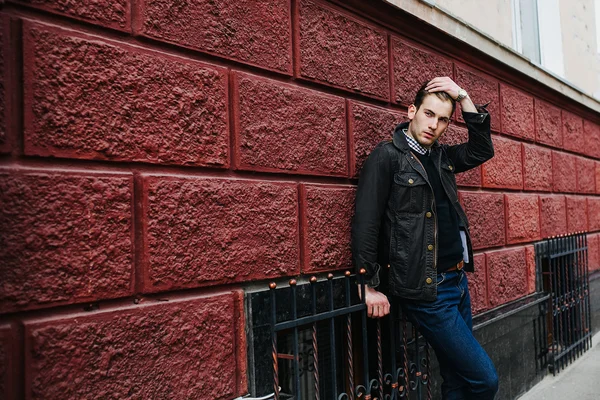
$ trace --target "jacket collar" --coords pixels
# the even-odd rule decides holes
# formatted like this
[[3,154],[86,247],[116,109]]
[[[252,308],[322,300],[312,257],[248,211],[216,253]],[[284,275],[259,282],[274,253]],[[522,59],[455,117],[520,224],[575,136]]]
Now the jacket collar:
[[[393,137],[393,143],[396,148],[403,152],[407,153],[411,151],[411,149],[406,139],[404,134],[403,129],[407,129],[409,125],[409,122],[403,122],[396,126],[394,130]],[[440,146],[437,140],[433,145],[431,149],[432,152]]]

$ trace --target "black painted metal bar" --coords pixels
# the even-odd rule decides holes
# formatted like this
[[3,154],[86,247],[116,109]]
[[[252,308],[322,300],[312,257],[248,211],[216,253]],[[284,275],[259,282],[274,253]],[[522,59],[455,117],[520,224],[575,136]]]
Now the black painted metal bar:
[[378,318],[376,322],[377,352],[377,375],[379,388],[378,393],[379,391],[379,399],[383,399],[383,360],[382,339],[381,322],[381,318]]
[[414,367],[415,372],[414,375],[414,381],[415,389],[417,390],[417,394],[420,399],[422,397],[421,378],[422,373],[421,368],[421,358],[419,344],[419,337],[416,329],[413,325],[413,340],[415,352]]
[[366,306],[362,304],[358,304],[346,308],[342,308],[331,311],[320,313],[314,316],[301,317],[294,320],[280,322],[275,325],[275,331],[280,331],[290,329],[292,328],[310,324],[314,322],[324,321],[336,317],[350,314],[361,311],[366,309]]
[[396,306],[395,301],[390,301],[390,315],[388,319],[389,330],[390,358],[390,373],[385,375],[384,379],[387,385],[389,385],[390,399],[396,399],[397,395],[398,381],[398,367],[396,363]]
[[[586,250],[585,255],[585,261],[586,269],[585,267],[584,289],[586,301],[586,334],[588,338],[587,343],[586,350],[590,349],[592,344],[591,317],[590,297],[589,288],[589,282],[588,253]],[[587,234],[585,237],[585,248],[588,249]]]
[[432,387],[430,378],[431,368],[431,360],[430,356],[431,346],[427,342],[425,343],[426,349],[426,373],[424,381],[427,386],[427,399],[430,400],[432,399]]
[[275,331],[275,327],[277,318],[276,305],[276,298],[275,294],[276,284],[274,283],[269,284],[270,290],[271,316],[271,326],[272,348],[273,377],[274,389],[275,400],[279,400],[279,389],[278,366],[278,360],[277,337],[277,332]]
[[[315,400],[320,400],[319,370],[318,365],[318,354],[317,331],[317,322],[315,321],[312,325],[312,339],[313,361],[313,373],[315,396]],[[314,276],[310,278],[312,315],[317,315],[317,307],[316,288],[317,278]]]
[[[337,382],[337,365],[335,339],[335,321],[334,317],[331,317],[329,323],[330,321],[330,349],[331,355],[332,378],[333,391],[336,398],[338,393]],[[332,284],[333,274],[329,273],[327,279],[328,277],[328,281],[327,288],[328,286],[329,307],[329,311],[332,312],[334,311],[333,292],[333,286]]]
[[[301,388],[300,384],[299,363],[299,353],[298,332],[298,328],[296,325],[293,332],[293,359],[294,381],[294,391],[297,399],[301,399]],[[289,283],[291,288],[291,310],[292,320],[297,320],[297,305],[296,284],[296,280],[292,279]]]
[[[354,399],[355,394],[354,387],[354,371],[353,348],[352,321],[352,314],[346,314],[346,343],[347,349],[348,387],[350,394],[350,399]],[[351,283],[350,281],[351,277],[351,272],[346,270],[344,284],[345,288],[345,296],[346,300],[345,304],[347,308],[351,307],[351,294],[350,289]]]
[[409,367],[410,363],[408,357],[408,347],[407,334],[408,334],[406,317],[403,316],[403,350],[404,360],[403,364],[404,368],[404,383],[406,396],[408,397],[408,394],[411,389],[410,380],[410,374]]
[[[361,295],[361,301],[365,306],[363,312],[361,312],[362,332],[363,364],[363,379],[364,385],[369,385],[369,363],[367,329],[367,317],[366,300],[365,296],[366,296],[365,280],[364,276],[366,273],[366,269],[361,269],[359,272],[359,279]],[[366,396],[371,396],[367,393],[365,393]]]

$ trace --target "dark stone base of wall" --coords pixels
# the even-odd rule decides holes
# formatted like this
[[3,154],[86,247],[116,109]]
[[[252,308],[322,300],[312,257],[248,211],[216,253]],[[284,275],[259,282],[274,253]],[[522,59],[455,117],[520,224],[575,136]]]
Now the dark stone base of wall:
[[[545,320],[545,308],[548,298],[546,294],[535,294],[526,298],[479,315],[474,318],[474,334],[493,361],[499,377],[499,392],[495,400],[513,400],[540,382],[547,373],[546,361],[543,357],[541,341],[546,335],[544,330]],[[441,398],[440,386],[441,380],[437,363],[434,356],[432,363],[432,390],[434,399]]]
[[515,302],[476,316],[474,320],[474,328],[475,336],[485,349],[495,364],[499,378],[499,392],[496,400],[514,399],[528,390],[543,379],[547,372],[546,361],[543,355],[546,335],[546,320],[545,311],[549,295],[541,294],[535,294]]

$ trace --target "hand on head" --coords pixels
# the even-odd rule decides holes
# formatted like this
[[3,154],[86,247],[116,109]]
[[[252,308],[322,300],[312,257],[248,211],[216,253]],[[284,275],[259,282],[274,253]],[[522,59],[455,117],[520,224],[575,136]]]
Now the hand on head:
[[445,92],[449,94],[452,99],[456,99],[459,95],[459,90],[461,89],[451,78],[447,77],[437,77],[428,82],[425,88],[428,92]]

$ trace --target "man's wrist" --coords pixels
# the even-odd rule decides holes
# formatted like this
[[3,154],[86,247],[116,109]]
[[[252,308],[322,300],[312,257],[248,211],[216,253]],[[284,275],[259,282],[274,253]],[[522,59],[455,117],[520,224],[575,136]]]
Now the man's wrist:
[[458,90],[458,95],[456,99],[455,100],[456,102],[460,102],[464,99],[468,97],[468,93],[463,89],[462,88]]

